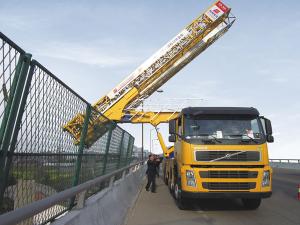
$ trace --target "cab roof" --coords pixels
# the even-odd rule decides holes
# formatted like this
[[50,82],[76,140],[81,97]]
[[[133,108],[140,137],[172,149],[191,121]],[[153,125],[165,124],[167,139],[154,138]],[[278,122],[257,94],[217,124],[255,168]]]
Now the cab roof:
[[190,107],[182,109],[181,114],[196,116],[207,115],[239,115],[255,117],[259,116],[259,113],[257,109],[252,107]]

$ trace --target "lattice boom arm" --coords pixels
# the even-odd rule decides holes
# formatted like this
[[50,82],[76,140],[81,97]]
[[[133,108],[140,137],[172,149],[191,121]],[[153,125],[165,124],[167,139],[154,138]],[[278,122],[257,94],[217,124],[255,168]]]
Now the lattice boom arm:
[[[137,87],[140,93],[150,86],[155,86],[156,81],[167,69],[173,65],[176,66],[181,67],[179,60],[189,53],[189,51],[199,43],[205,45],[208,41],[208,39],[214,35],[228,23],[224,21],[228,20],[230,9],[219,0],[206,11],[197,18],[165,45],[153,55],[134,71],[124,80],[111,91],[103,98],[98,101],[95,106],[99,111],[103,113],[114,104],[116,104],[123,95],[133,87]],[[135,98],[139,98],[138,94]]]
[[131,110],[131,111],[126,113],[119,122],[126,123],[147,123],[151,124],[156,127],[158,125],[161,123],[167,123],[171,120],[178,117],[178,116],[180,112],[153,112],[149,111],[149,112],[140,111]]
[[[153,55],[134,71],[124,80],[105,96],[98,101],[93,106],[97,111],[102,113],[110,119],[124,122],[124,118],[130,109],[134,109],[139,106],[142,101],[148,97],[186,65],[202,52],[229,29],[236,18],[229,15],[231,9],[224,5],[221,1],[217,1],[202,14],[192,22],[176,36]],[[78,124],[83,118],[73,118],[64,128],[72,134],[74,138],[78,141],[80,136],[80,129],[78,129]],[[134,123],[138,122],[134,116],[129,122]],[[96,119],[91,123],[96,124],[100,123]]]

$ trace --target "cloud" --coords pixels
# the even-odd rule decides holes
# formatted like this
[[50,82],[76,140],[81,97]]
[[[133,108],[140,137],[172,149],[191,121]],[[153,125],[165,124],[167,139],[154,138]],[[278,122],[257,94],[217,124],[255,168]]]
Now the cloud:
[[299,62],[298,58],[292,58],[294,57],[289,58],[285,58],[281,57],[283,58],[272,58],[268,60],[272,65],[278,64],[283,65],[297,65],[298,67]]
[[267,68],[260,68],[255,72],[258,74],[265,77],[266,78],[270,81],[276,83],[285,83],[289,81],[288,76],[287,78],[286,74],[282,75],[277,74],[279,69],[277,67],[277,71],[275,72],[274,73],[273,69]]
[[12,16],[2,12],[4,11],[0,11],[0,18],[1,24],[2,24],[9,27],[10,29],[19,30],[23,31],[26,30],[32,26],[27,23],[29,22],[23,19],[19,16],[16,15]]
[[37,56],[42,56],[59,59],[71,61],[79,63],[103,67],[122,66],[135,63],[138,61],[138,58],[127,55],[119,55],[116,53],[111,52],[107,50],[104,50],[98,47],[83,46],[81,43],[72,43],[74,44],[66,43],[51,43],[42,48],[39,48],[36,53]]
[[283,77],[273,77],[275,78],[271,78],[271,82],[272,81],[276,83],[284,83],[288,82],[288,79]]
[[267,75],[271,74],[271,70],[267,68],[261,68],[257,70],[257,74],[266,75]]

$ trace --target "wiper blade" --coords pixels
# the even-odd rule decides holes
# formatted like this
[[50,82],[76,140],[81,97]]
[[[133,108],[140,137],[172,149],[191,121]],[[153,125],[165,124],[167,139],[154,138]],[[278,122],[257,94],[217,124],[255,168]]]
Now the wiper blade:
[[217,144],[215,143],[217,142],[213,139],[203,139],[202,142],[207,143]]
[[[205,136],[213,138],[216,142],[221,143],[223,142],[219,140],[214,136],[209,134],[199,134],[199,136]],[[211,139],[207,139],[209,140],[204,140],[207,141],[211,141]]]
[[248,140],[247,139],[243,139],[241,140],[242,142],[246,141],[251,141],[250,140],[256,143],[258,143],[258,141],[257,141],[253,138],[247,134],[226,134],[229,136],[234,136],[241,137],[245,136],[249,138]]

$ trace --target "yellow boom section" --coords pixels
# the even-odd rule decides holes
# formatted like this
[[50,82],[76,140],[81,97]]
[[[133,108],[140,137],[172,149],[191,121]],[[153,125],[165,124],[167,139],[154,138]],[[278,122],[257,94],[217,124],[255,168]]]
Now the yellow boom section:
[[164,157],[169,157],[170,154],[174,152],[174,146],[169,147],[169,148],[166,146],[162,136],[160,132],[159,132],[157,128],[156,127],[157,135],[158,139],[160,144],[163,151]]
[[158,128],[157,126],[161,123],[166,123],[173,119],[177,118],[180,112],[148,112],[131,110],[126,116],[128,120],[128,122],[133,123],[148,123],[154,126],[156,130],[157,136],[165,157],[169,157],[169,156],[173,151],[174,153],[174,146],[168,147],[166,146],[161,133],[160,133]]
[[[124,120],[124,116],[136,108],[147,98],[158,89],[186,65],[213,43],[227,31],[236,19],[229,14],[231,9],[224,5],[221,1],[217,1],[165,45],[147,60],[124,80],[111,91],[93,105],[94,109],[101,113],[109,119],[119,122],[129,122]],[[74,137],[76,143],[79,141],[82,128],[82,124],[84,116],[83,114],[78,114],[63,127]],[[91,144],[104,134],[100,133],[93,135],[93,140],[88,140],[88,143]],[[91,123],[97,126],[101,125],[101,121],[98,121],[97,117],[93,117]],[[93,131],[93,126],[89,126],[88,129]]]
[[154,126],[155,127],[161,123],[166,123],[173,119],[177,118],[179,112],[151,112],[135,111],[133,110],[126,114],[127,122],[125,119],[121,122],[140,123],[148,123]]

